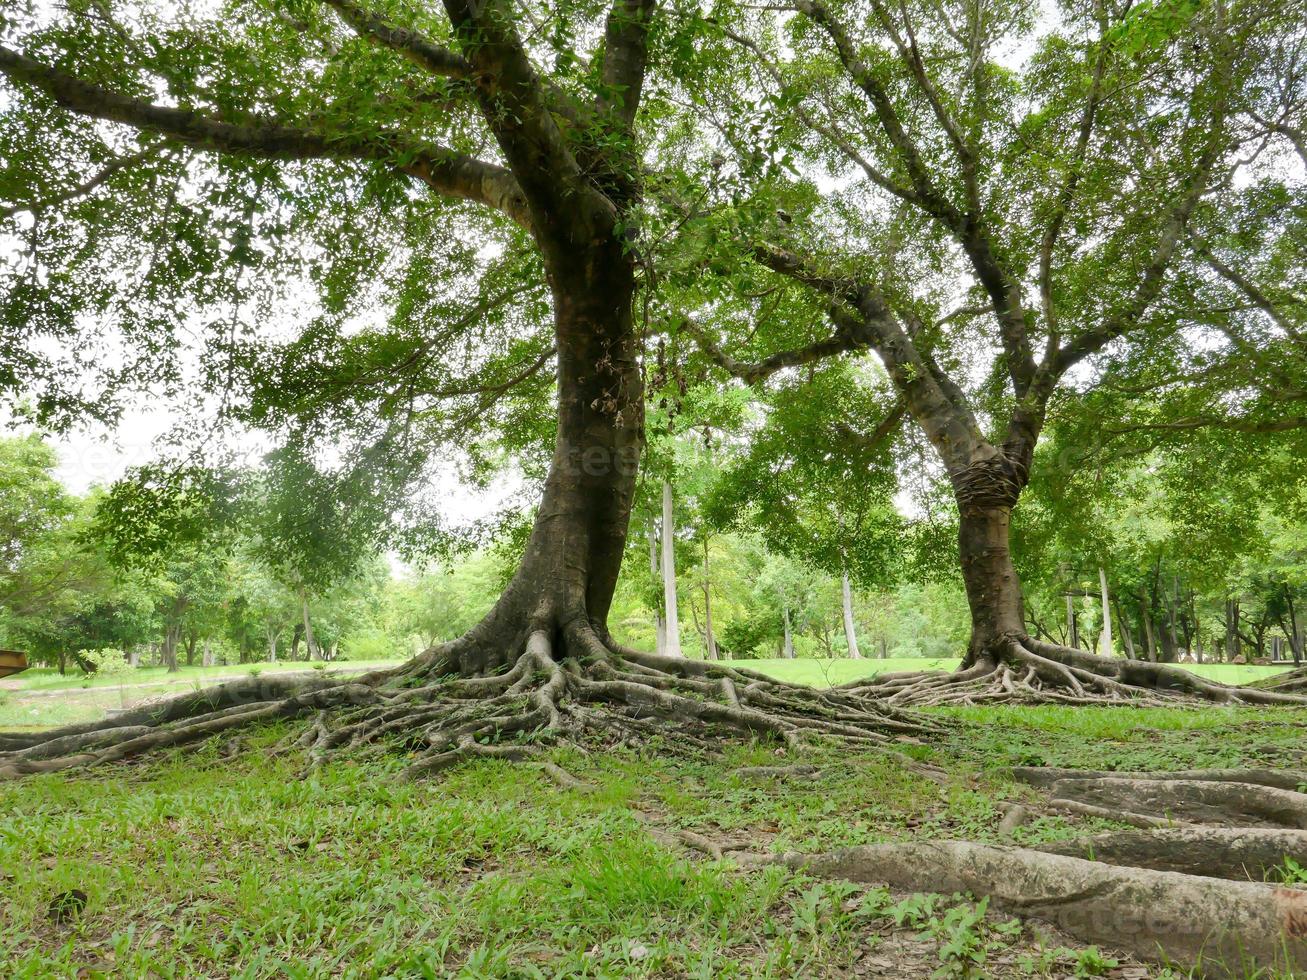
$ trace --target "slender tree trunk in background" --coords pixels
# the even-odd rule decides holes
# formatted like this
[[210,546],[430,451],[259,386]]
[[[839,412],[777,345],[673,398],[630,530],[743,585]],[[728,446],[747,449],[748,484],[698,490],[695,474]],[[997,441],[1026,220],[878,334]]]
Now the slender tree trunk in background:
[[[658,546],[657,520],[651,522],[649,534],[650,560],[650,569],[654,581],[659,581],[660,572]],[[666,625],[660,609],[655,608],[653,613],[655,632],[655,647],[657,654],[666,655],[667,639]]]
[[187,666],[194,666],[194,660],[199,638],[198,633],[193,631],[189,635],[186,642],[186,662]]
[[177,649],[180,639],[180,625],[172,624],[167,627],[160,653],[162,665],[166,667],[168,673],[178,672],[179,668],[177,656]]
[[1290,638],[1293,660],[1296,668],[1301,665],[1303,649],[1303,636],[1298,624],[1294,600],[1291,592],[1287,592],[1286,596],[1291,628]]
[[888,652],[887,639],[883,633],[879,639],[879,658],[882,660],[888,659]]
[[267,634],[268,650],[268,663],[277,663],[277,650],[279,634],[280,631],[275,631],[269,630]]
[[1077,618],[1074,603],[1074,597],[1068,592],[1065,597],[1067,626],[1068,646],[1075,648],[1079,648],[1079,639]]
[[1168,614],[1167,629],[1170,645],[1170,656],[1168,662],[1175,662],[1179,660],[1181,651],[1178,628],[1178,618],[1176,602],[1176,591],[1178,587],[1178,582],[1173,581],[1173,589],[1167,593],[1167,610]]
[[662,565],[666,627],[666,653],[671,656],[683,656],[680,643],[675,564],[674,545],[675,527],[672,488],[670,482],[664,480],[662,486]]
[[206,639],[203,644],[202,657],[202,666],[206,668],[214,666],[214,658],[210,640]]
[[1158,663],[1156,638],[1147,595],[1141,602],[1142,618],[1145,633],[1146,651],[1149,662]]
[[708,660],[718,661],[718,653],[713,631],[710,589],[711,585],[709,557],[709,542],[706,533],[703,539],[703,591],[705,603],[705,643]]
[[139,667],[140,661],[140,652],[138,646],[132,646],[128,652],[129,665],[134,669]]
[[1133,627],[1130,621],[1124,614],[1118,597],[1113,597],[1113,605],[1123,644],[1126,657],[1132,660],[1136,658],[1136,652],[1134,642]]
[[1238,601],[1232,598],[1227,598],[1225,605],[1225,654],[1227,662],[1233,662],[1241,653],[1238,625],[1239,608]]
[[298,652],[303,633],[303,623],[297,623],[294,628],[292,638],[292,643],[288,655],[288,659],[293,662],[298,659]]
[[62,675],[66,674],[67,653],[61,649],[57,656],[58,658],[58,672]]
[[302,616],[306,646],[306,660],[311,661],[318,658],[320,653],[316,641],[311,622],[309,605],[305,589],[301,588],[300,592]]
[[1204,653],[1203,642],[1201,633],[1196,634],[1194,648],[1195,652],[1196,662],[1200,664],[1204,662]]
[[795,655],[790,616],[788,606],[783,606],[783,641],[782,656],[786,659],[793,659]]
[[852,659],[858,659],[862,658],[857,642],[853,612],[851,585],[846,571],[842,575],[842,605],[843,625],[848,651],[848,656]]
[[1114,652],[1112,631],[1111,612],[1108,584],[1105,570],[1101,565],[1099,571],[1103,624],[1103,628],[1100,652],[1106,656],[1112,656]]

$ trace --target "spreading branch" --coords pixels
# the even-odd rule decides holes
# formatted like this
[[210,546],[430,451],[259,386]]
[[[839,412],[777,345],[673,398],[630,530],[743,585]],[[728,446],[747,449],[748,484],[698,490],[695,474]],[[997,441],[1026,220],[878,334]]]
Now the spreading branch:
[[163,106],[115,92],[44,64],[11,49],[0,47],[0,72],[14,81],[29,84],[47,94],[63,107],[78,114],[125,124],[200,149],[249,157],[297,160],[317,159],[364,160],[391,164],[426,183],[440,195],[476,202],[500,211],[521,225],[530,227],[525,202],[512,174],[502,167],[431,144],[413,144],[401,135],[390,130],[367,135],[334,133],[290,125],[275,117],[259,114],[243,114],[240,121],[231,121],[194,110]]

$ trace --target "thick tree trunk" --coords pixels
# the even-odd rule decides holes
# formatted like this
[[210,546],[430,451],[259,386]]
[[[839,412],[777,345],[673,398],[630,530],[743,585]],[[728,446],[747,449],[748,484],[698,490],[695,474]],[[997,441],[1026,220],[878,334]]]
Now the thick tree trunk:
[[1020,582],[1011,558],[1009,539],[1011,507],[992,505],[981,507],[968,507],[961,511],[959,542],[963,578],[972,619],[971,639],[962,667],[966,669],[979,663],[995,664],[1000,647],[1006,638],[1024,635],[1023,599]]
[[662,482],[662,570],[666,627],[666,653],[671,656],[683,656],[680,641],[674,547],[675,529],[672,486],[668,480]]
[[[642,379],[631,315],[634,280],[630,257],[619,242],[595,245],[550,263],[557,346],[558,427],[553,458],[532,532],[515,575],[485,619],[454,645],[459,670],[466,674],[482,673],[518,660],[530,635],[543,632],[556,652],[564,651],[583,633],[607,637],[606,623],[622,561],[644,436]],[[680,655],[673,562],[669,557],[675,531],[670,512],[670,485],[664,485],[663,571],[672,586],[666,611],[667,653]]]
[[842,609],[843,625],[849,657],[854,660],[862,658],[857,642],[853,612],[851,584],[846,570],[842,575]]

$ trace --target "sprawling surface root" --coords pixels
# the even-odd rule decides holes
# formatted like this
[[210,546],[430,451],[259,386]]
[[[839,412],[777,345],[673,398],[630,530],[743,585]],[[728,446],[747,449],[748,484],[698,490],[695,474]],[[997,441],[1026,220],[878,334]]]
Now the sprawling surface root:
[[1085,651],[1046,643],[1024,635],[1005,635],[971,665],[954,672],[918,671],[889,673],[845,684],[841,690],[885,699],[888,704],[907,706],[992,704],[996,703],[1127,704],[1142,706],[1172,706],[1202,700],[1221,703],[1262,704],[1307,704],[1307,697],[1290,689],[1272,691],[1259,687],[1237,687],[1210,681],[1175,666],[1099,656]]
[[1100,943],[1149,959],[1164,958],[1201,966],[1204,977],[1248,977],[1260,969],[1307,971],[1307,891],[1250,881],[1240,881],[1111,864],[1033,850],[960,841],[935,841],[871,845],[818,855],[788,854],[776,858],[779,863],[819,875],[906,889],[969,893],[989,897],[996,908],[1053,922],[1065,932],[1085,942]]
[[1115,831],[1039,846],[1036,850],[1124,866],[1243,881],[1272,881],[1284,870],[1286,858],[1307,867],[1307,831],[1268,828],[1188,826],[1162,829]]
[[1145,827],[1202,824],[1225,826],[1307,829],[1307,794],[1297,791],[1302,773],[1255,770],[1198,770],[1182,772],[1121,773],[1020,768],[1013,771],[1018,779],[1046,788],[1055,807]]
[[470,676],[451,674],[462,652],[458,643],[435,649],[397,669],[343,681],[320,677],[306,683],[253,678],[184,696],[100,722],[36,734],[0,735],[0,778],[102,764],[125,759],[156,748],[184,744],[255,723],[313,716],[312,724],[296,730],[272,751],[302,751],[316,767],[337,751],[384,752],[398,746],[413,755],[403,778],[420,778],[478,756],[535,762],[560,783],[581,783],[540,756],[545,744],[642,743],[656,738],[667,748],[698,752],[719,745],[723,736],[770,737],[793,751],[812,738],[833,738],[894,752],[896,743],[941,731],[938,724],[861,693],[791,685],[748,670],[651,654],[616,646],[588,625],[571,625],[562,631],[568,656],[556,659],[553,639],[544,631],[531,632],[521,653],[499,673]]

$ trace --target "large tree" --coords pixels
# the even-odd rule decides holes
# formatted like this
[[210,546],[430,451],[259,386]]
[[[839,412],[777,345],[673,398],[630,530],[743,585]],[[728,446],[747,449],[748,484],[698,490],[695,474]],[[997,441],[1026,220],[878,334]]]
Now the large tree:
[[[529,745],[486,747],[477,738],[547,729],[560,737],[590,729],[638,736],[658,732],[700,744],[696,727],[741,731],[795,741],[805,732],[825,731],[863,740],[917,727],[856,696],[779,686],[738,672],[621,649],[605,626],[621,562],[643,439],[643,382],[633,305],[643,257],[637,216],[643,182],[640,110],[656,17],[653,0],[617,0],[607,7],[453,0],[443,3],[319,0],[179,4],[139,1],[20,6],[4,15],[0,71],[10,84],[0,130],[5,147],[9,232],[23,239],[24,259],[0,273],[23,300],[3,309],[8,322],[33,311],[46,317],[112,316],[164,343],[199,318],[211,329],[202,365],[221,401],[241,397],[222,383],[249,370],[250,330],[282,310],[305,311],[288,324],[280,389],[251,394],[248,419],[277,424],[289,440],[275,462],[304,481],[283,509],[285,538],[313,538],[320,521],[386,511],[367,477],[415,476],[431,398],[490,398],[553,361],[557,394],[552,456],[535,520],[517,571],[488,615],[461,639],[435,647],[399,669],[351,683],[255,680],[85,728],[3,739],[7,774],[109,760],[251,722],[329,708],[347,712],[340,723],[308,733],[316,752],[396,734],[423,750],[410,772],[430,772],[473,754],[528,755]],[[441,386],[467,346],[524,287],[463,303],[457,318],[439,304],[440,276],[467,281],[477,268],[503,268],[524,252],[548,291],[552,344],[509,371],[476,370]],[[345,484],[371,507],[318,505],[313,416],[354,413],[383,421],[378,439]],[[386,324],[363,301],[380,292],[393,302]]]
[[[1262,699],[1165,668],[1097,656],[1030,637],[1009,542],[1010,524],[1051,412],[1094,391],[1130,383],[1156,411],[1146,422],[1178,430],[1218,424],[1267,434],[1302,424],[1304,351],[1299,330],[1303,242],[1304,11],[1300,3],[1158,3],[908,2],[800,0],[784,8],[723,5],[691,93],[724,153],[702,159],[723,192],[680,207],[713,241],[728,237],[738,248],[736,303],[722,303],[720,284],[687,301],[688,330],[716,364],[752,384],[803,384],[785,369],[841,354],[875,352],[894,390],[881,411],[891,429],[904,414],[931,446],[956,500],[960,565],[971,609],[972,635],[962,669],[952,677],[889,677],[868,688],[908,700],[1036,696],[1044,688],[1061,698],[1164,696],[1171,690],[1222,699]],[[807,328],[793,298],[776,299],[785,282],[809,300]],[[762,307],[785,312],[757,331],[753,322]],[[880,428],[876,417],[849,418],[864,435]],[[747,92],[768,92],[756,111],[744,114]],[[1097,430],[1127,419],[1101,414]]]

